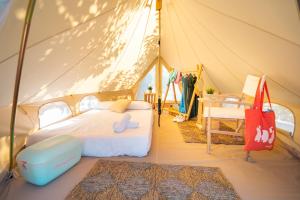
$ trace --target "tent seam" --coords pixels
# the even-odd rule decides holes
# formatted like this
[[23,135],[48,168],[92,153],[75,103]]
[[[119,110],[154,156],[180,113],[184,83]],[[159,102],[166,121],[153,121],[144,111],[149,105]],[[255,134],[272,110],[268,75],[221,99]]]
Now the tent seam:
[[[182,65],[180,66],[183,66],[182,62],[182,58],[181,57],[178,49],[178,45],[176,41],[174,32],[173,27],[171,20],[170,21],[171,34],[174,41],[174,43],[176,47],[177,56],[178,56],[180,64]],[[165,3],[166,7],[166,18],[171,18],[169,13],[168,10],[168,5],[166,4]]]
[[[135,31],[133,31],[132,32],[127,43],[126,44],[125,50],[123,52],[120,56],[120,57],[117,62],[113,69],[113,71],[117,70],[121,61],[123,58],[128,49],[128,47],[132,40],[134,35]],[[140,24],[142,17],[141,17],[143,14],[143,12],[142,12],[138,20],[138,21],[135,25],[135,26],[134,30],[136,30],[137,26]],[[145,0],[145,1],[147,5],[147,0]],[[99,89],[98,92],[100,91]]]
[[[90,51],[83,57],[72,65],[71,67],[61,74],[55,79],[47,84],[46,84],[45,88],[46,88],[54,84],[54,83],[65,75],[72,70],[77,67],[81,63],[90,55],[96,50],[99,48],[97,47],[95,48]],[[24,100],[20,102],[22,104],[29,100],[39,93],[40,91],[40,90],[36,92],[35,93]],[[121,5],[123,4],[118,4]],[[124,0],[123,2],[125,2]]]
[[[121,2],[121,3],[105,12],[87,20],[84,22],[80,23],[77,25],[76,26],[65,29],[53,35],[47,37],[43,39],[32,44],[26,48],[26,50],[30,49],[48,40],[64,33],[71,30],[78,28],[78,27],[83,25],[87,23],[97,19],[98,18],[107,14],[114,10],[117,6],[123,5],[124,3],[129,2],[125,0]],[[1,64],[5,62],[18,55],[19,53],[20,52],[16,52],[0,61],[0,65]]]
[[[197,23],[202,27],[207,30],[208,33],[218,42],[226,49],[234,55],[243,62],[244,62],[249,69],[252,69],[257,72],[261,74],[265,74],[267,75],[264,71],[261,70],[249,63],[246,59],[242,57],[228,46],[224,43],[208,28],[202,23],[197,19],[199,18],[195,18]],[[291,94],[292,94],[300,98],[300,95],[287,88],[280,83],[269,76],[268,77],[268,79],[271,80],[271,81],[287,91]]]
[[298,43],[288,39],[276,34],[266,30],[258,26],[252,24],[248,22],[233,16],[227,14],[218,10],[218,9],[213,8],[201,2],[198,1],[200,0],[196,0],[194,1],[203,7],[204,7],[213,11],[218,14],[239,22],[247,25],[260,31],[268,34],[279,39],[280,39],[300,48],[300,44],[298,44]]
[[[223,68],[225,68],[232,76],[233,77],[242,85],[243,83],[238,77],[234,75],[234,73],[230,70],[229,69],[226,65],[216,54],[209,46],[200,35],[199,37],[200,39],[205,46],[211,53],[219,62]],[[175,7],[174,10],[176,13]]]

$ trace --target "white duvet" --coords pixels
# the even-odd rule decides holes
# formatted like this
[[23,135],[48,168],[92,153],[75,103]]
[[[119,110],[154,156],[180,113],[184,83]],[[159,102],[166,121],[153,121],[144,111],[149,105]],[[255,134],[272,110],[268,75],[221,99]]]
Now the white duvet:
[[80,138],[83,145],[82,156],[88,156],[105,157],[126,155],[131,156],[139,156],[139,157],[147,155],[151,145],[153,118],[153,109],[147,110],[129,110],[125,112],[130,114],[133,121],[139,122],[139,127],[135,129],[127,129],[123,132],[118,134],[114,133],[112,126],[113,122],[120,120],[124,114],[112,112],[109,110],[92,110],[69,119],[41,129],[28,137],[27,144],[28,146],[45,139],[57,135],[68,134]]

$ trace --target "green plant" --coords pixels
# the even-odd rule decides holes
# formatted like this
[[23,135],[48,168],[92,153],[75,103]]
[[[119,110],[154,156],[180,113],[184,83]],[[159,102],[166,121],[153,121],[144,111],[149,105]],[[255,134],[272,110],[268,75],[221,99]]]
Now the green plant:
[[212,88],[207,88],[206,91],[207,94],[214,94],[214,91],[216,91]]
[[148,88],[148,90],[152,91],[151,90],[153,89],[151,85],[149,85]]

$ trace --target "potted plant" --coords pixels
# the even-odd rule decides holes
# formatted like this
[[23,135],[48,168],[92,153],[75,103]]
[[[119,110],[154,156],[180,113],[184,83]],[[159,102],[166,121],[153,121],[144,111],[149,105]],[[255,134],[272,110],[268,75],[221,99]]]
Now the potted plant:
[[209,87],[209,88],[206,89],[206,93],[209,95],[215,94],[214,93],[215,90],[214,89]]
[[151,93],[152,93],[152,89],[153,89],[151,85],[149,85],[148,88],[148,92]]

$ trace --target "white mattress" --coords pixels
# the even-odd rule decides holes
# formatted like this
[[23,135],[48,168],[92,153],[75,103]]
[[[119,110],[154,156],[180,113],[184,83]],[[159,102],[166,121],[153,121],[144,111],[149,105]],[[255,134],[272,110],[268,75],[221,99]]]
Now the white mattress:
[[82,141],[83,147],[82,156],[88,156],[105,157],[126,155],[131,156],[137,156],[141,157],[147,155],[151,145],[152,136],[153,114],[153,109],[147,110],[129,110],[125,112],[131,114],[131,120],[139,122],[139,128],[133,129],[127,129],[121,133],[114,133],[112,126],[113,122],[120,120],[124,114],[112,112],[108,110],[92,110],[75,117],[39,130],[28,137],[27,144],[28,146],[45,139],[57,135],[67,134],[77,137]]

